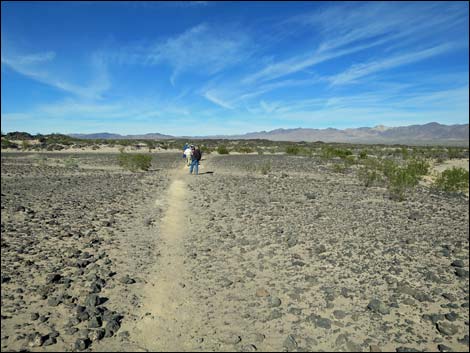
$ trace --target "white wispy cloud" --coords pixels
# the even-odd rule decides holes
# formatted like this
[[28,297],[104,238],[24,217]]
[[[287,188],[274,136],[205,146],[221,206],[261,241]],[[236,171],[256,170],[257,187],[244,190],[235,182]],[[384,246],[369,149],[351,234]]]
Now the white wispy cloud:
[[191,71],[195,73],[214,74],[232,65],[240,62],[246,59],[249,54],[249,37],[245,35],[242,31],[222,31],[204,23],[191,28],[177,36],[169,38],[165,41],[156,43],[150,51],[145,54],[144,62],[149,65],[159,64],[165,62],[173,68],[173,73],[171,79],[174,82],[181,73]]
[[[319,38],[316,42],[316,48],[307,47],[304,52],[270,64],[254,73],[250,74],[242,80],[246,83],[254,83],[260,81],[274,80],[336,58],[342,57],[368,49],[380,47],[383,52],[393,49],[402,49],[406,46],[410,48],[416,44],[425,41],[430,45],[436,46],[444,41],[451,39],[456,42],[457,38],[448,38],[448,31],[458,26],[462,27],[467,17],[456,4],[446,5],[433,3],[427,4],[405,3],[401,7],[393,3],[379,2],[368,3],[353,3],[328,6],[323,10],[292,17],[285,22],[285,26],[313,29]],[[468,38],[461,38],[462,43],[468,43]]]
[[234,107],[228,102],[223,100],[215,95],[215,93],[211,91],[207,91],[203,93],[203,96],[208,100],[224,108],[229,109],[234,109]]
[[[103,63],[98,60],[92,60],[91,69],[92,78],[90,84],[85,86],[72,83],[61,78],[61,76],[53,73],[54,69],[51,63],[56,57],[55,52],[51,51],[38,53],[18,55],[12,50],[5,50],[5,55],[2,54],[1,61],[2,64],[18,73],[34,80],[72,94],[78,96],[89,98],[100,98],[102,93],[110,87],[110,83],[106,68]],[[72,64],[69,70],[73,70]]]
[[447,43],[421,50],[393,56],[380,60],[357,64],[352,66],[344,72],[337,74],[330,78],[330,81],[332,85],[346,84],[355,82],[359,78],[378,72],[391,69],[400,66],[423,60],[446,52],[455,48],[456,47],[455,43]]

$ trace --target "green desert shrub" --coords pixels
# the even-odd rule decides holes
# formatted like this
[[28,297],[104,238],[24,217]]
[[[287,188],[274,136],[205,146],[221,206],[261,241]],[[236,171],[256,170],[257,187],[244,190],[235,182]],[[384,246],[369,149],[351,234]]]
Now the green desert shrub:
[[463,191],[469,188],[469,172],[463,168],[452,167],[451,169],[447,169],[440,173],[434,183],[434,187],[445,191],[452,192]]
[[14,143],[7,139],[2,139],[1,142],[1,148],[3,149],[7,148],[11,148],[18,149],[18,145],[15,143]]
[[391,198],[396,200],[403,201],[407,193],[414,189],[418,184],[422,177],[429,172],[429,163],[421,159],[410,159],[404,164],[400,164],[392,159],[387,158],[383,159],[374,159],[370,158],[364,161],[363,165],[358,171],[358,178],[363,185],[368,186],[376,184],[380,185],[385,184],[389,192]]
[[119,165],[125,169],[129,170],[134,172],[140,169],[145,171],[149,170],[153,158],[149,155],[141,154],[130,154],[121,152],[118,157],[118,161]]
[[379,171],[366,166],[362,166],[358,171],[358,177],[360,181],[364,186],[368,187],[373,185],[382,181],[382,177]]
[[292,146],[287,146],[285,149],[286,154],[291,155],[298,155],[300,152],[300,148],[299,146],[291,145]]
[[426,160],[420,159],[411,159],[413,160],[409,160],[406,166],[407,170],[411,173],[419,177],[419,176],[423,176],[429,173],[430,165]]
[[236,149],[237,152],[242,153],[252,153],[253,151],[254,150],[250,147],[246,146],[241,146]]
[[341,163],[336,163],[332,165],[331,170],[336,173],[340,173],[342,174],[346,172],[347,168],[347,166],[345,164]]
[[418,159],[412,159],[402,166],[395,166],[387,171],[388,175],[387,174],[388,180],[387,187],[389,190],[391,198],[401,201],[405,199],[406,193],[412,190],[416,186],[417,186],[422,177],[429,172],[429,164],[427,161]]
[[270,161],[263,163],[260,167],[260,172],[262,175],[266,175],[271,171],[272,167],[271,162]]
[[392,173],[388,176],[387,183],[387,189],[389,190],[390,196],[393,199],[401,201],[405,200],[405,195],[417,185],[419,181],[417,175],[412,172],[405,167],[400,166],[394,169]]
[[359,159],[363,160],[366,159],[367,159],[368,153],[367,155],[367,151],[364,150],[360,152],[359,155]]
[[22,150],[27,150],[31,147],[31,143],[27,140],[23,140],[22,143]]
[[221,145],[217,147],[217,150],[218,154],[229,154],[229,152],[226,146],[222,145]]
[[79,167],[79,163],[78,163],[77,159],[71,156],[67,158],[62,162],[64,163],[64,167],[68,169],[76,169]]
[[200,149],[203,155],[204,154],[211,154],[211,151],[212,153],[214,149],[211,147],[204,145],[203,144],[200,148]]
[[344,148],[337,148],[329,146],[324,146],[326,147],[322,147],[321,156],[322,159],[326,160],[331,159],[337,157],[343,159],[347,158],[352,155],[352,151],[348,149]]

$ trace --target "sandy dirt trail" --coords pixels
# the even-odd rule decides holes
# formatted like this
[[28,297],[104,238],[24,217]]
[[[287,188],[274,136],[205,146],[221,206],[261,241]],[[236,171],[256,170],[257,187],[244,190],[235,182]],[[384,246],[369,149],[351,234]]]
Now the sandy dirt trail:
[[[185,179],[189,177],[186,168],[179,167],[174,173],[166,197],[167,210],[160,227],[160,237],[156,238],[160,252],[159,259],[155,265],[154,277],[150,278],[144,290],[144,294],[142,311],[143,317],[136,325],[135,329],[129,333],[133,342],[138,342],[140,347],[150,351],[185,351],[192,350],[196,341],[197,332],[202,321],[198,315],[201,306],[195,303],[188,285],[190,273],[187,271],[184,251],[185,237],[190,225],[190,221],[186,203],[187,187]],[[156,203],[160,203],[157,198]]]

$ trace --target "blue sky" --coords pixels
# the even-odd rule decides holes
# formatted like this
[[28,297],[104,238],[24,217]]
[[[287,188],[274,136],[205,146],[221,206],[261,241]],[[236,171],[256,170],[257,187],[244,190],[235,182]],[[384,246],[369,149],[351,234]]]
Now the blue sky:
[[1,16],[1,114],[2,132],[25,131],[32,133],[80,133],[107,132],[126,134],[157,132],[175,135],[233,134],[280,128],[345,128],[380,125],[393,126],[420,124],[434,121],[446,124],[463,124],[469,121],[469,2],[130,2],[3,2]]

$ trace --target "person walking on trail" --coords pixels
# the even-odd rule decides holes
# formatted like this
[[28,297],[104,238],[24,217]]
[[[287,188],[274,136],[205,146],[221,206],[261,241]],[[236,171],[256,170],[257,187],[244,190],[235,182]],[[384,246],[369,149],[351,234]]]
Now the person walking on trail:
[[186,150],[189,146],[188,142],[187,144],[186,142],[185,145],[184,144],[182,151],[183,149],[183,159],[187,158],[186,157],[185,150],[186,152]]
[[189,146],[185,149],[184,154],[186,158],[186,165],[189,167],[191,163],[191,158],[192,150],[193,146],[189,147]]
[[191,163],[190,170],[190,174],[192,174],[194,168],[195,174],[196,175],[198,175],[198,170],[200,159],[201,161],[202,154],[199,148],[200,147],[195,148],[193,147],[191,158],[192,158]]

